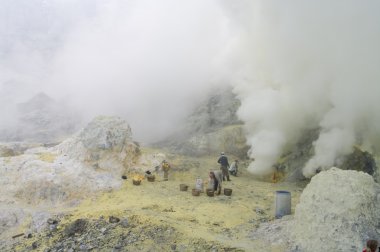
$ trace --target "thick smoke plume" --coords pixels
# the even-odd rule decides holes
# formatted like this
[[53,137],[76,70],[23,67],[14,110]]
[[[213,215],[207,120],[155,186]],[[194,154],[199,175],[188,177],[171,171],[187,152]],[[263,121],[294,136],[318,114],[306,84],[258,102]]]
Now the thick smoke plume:
[[0,103],[1,129],[17,124],[15,105],[25,101],[35,94],[43,91],[58,101],[67,103],[73,109],[84,113],[86,121],[98,114],[119,115],[129,120],[137,140],[154,141],[162,138],[178,128],[178,124],[213,86],[220,83],[230,83],[241,101],[239,116],[245,123],[248,143],[251,147],[249,154],[254,160],[248,169],[257,174],[272,173],[272,166],[286,149],[296,143],[302,133],[319,128],[320,135],[314,144],[315,154],[304,167],[304,176],[312,176],[317,168],[326,169],[339,163],[344,155],[350,152],[356,143],[373,152],[378,152],[380,127],[380,95],[380,29],[379,2],[374,0],[361,1],[349,0],[344,1],[256,0],[219,1],[87,0],[81,1],[3,0],[0,9]]
[[372,151],[378,151],[379,143],[375,136],[380,133],[380,113],[377,109],[380,105],[380,70],[380,17],[377,12],[380,7],[379,1],[254,1],[247,1],[238,8],[239,12],[231,12],[240,30],[239,39],[233,50],[240,52],[232,58],[240,64],[238,70],[234,72],[237,84],[235,91],[243,102],[238,114],[246,123],[248,142],[251,146],[250,155],[254,160],[248,169],[257,174],[267,174],[272,172],[272,166],[287,147],[296,141],[302,132],[308,129],[320,129],[319,138],[314,142],[315,154],[307,163],[303,174],[308,177],[312,176],[317,168],[326,169],[339,162],[342,156],[351,152],[354,144],[360,144]]

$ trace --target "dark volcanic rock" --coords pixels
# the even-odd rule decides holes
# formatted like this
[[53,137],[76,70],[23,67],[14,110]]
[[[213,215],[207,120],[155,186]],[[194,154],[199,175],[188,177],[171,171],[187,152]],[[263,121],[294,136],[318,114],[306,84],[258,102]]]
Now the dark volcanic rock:
[[355,146],[353,151],[350,155],[346,156],[345,160],[341,166],[340,167],[341,169],[362,171],[371,175],[374,175],[377,169],[376,163],[373,157],[370,153],[366,151],[362,151],[359,147]]
[[109,222],[112,223],[116,223],[120,222],[120,218],[114,217],[115,216],[110,216],[109,218]]
[[[41,244],[48,244],[48,248],[43,251],[49,252],[68,251],[68,252],[81,251],[187,251],[191,252],[204,251],[208,251],[213,248],[217,251],[242,251],[231,248],[226,248],[216,242],[208,242],[202,239],[192,239],[186,242],[178,242],[183,234],[174,228],[165,224],[161,225],[154,224],[148,221],[141,221],[138,216],[134,215],[129,217],[125,216],[122,217],[120,223],[127,219],[129,224],[128,226],[111,223],[104,219],[79,219],[69,224],[64,224],[63,229],[53,233],[48,232],[36,235],[34,242],[40,247]],[[30,242],[29,244],[26,239],[2,251],[31,251]]]
[[81,234],[85,232],[87,227],[88,221],[84,219],[78,219],[72,223],[65,228],[64,232],[66,236],[73,236],[76,234]]

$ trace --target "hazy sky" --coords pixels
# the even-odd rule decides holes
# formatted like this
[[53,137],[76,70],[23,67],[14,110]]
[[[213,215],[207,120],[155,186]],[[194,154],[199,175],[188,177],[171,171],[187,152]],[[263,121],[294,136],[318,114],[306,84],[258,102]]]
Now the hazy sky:
[[328,168],[338,163],[342,156],[350,152],[354,144],[360,144],[369,151],[378,151],[380,127],[379,97],[380,91],[380,17],[378,13],[380,2],[374,0],[356,1],[253,0],[215,1],[193,0],[189,1],[167,0],[162,1],[146,0],[0,0],[0,105],[1,127],[7,127],[17,122],[13,113],[15,104],[26,100],[42,90],[59,101],[64,101],[77,111],[82,111],[88,121],[97,114],[121,115],[130,123],[137,139],[156,140],[176,129],[181,120],[211,88],[218,85],[231,84],[242,103],[238,116],[245,122],[248,143],[253,147],[248,154],[256,160],[249,167],[252,172],[264,174],[271,172],[273,164],[286,147],[297,141],[300,132],[306,129],[321,128],[321,133],[315,144],[315,155],[304,168],[305,176],[311,176],[317,167]]
[[178,121],[186,116],[199,99],[203,98],[211,86],[220,83],[216,69],[219,62],[219,55],[228,40],[228,30],[223,11],[215,1],[177,1],[173,0],[157,1],[146,0],[132,1],[103,0],[93,1],[65,1],[55,0],[51,1],[31,0],[19,1],[7,0],[2,2],[0,13],[0,35],[5,38],[0,43],[1,61],[0,94],[4,97],[10,97],[13,102],[23,101],[35,93],[43,91],[56,99],[64,100],[77,110],[83,111],[87,121],[99,114],[121,115],[129,121],[137,138],[144,140],[155,140],[167,135],[178,126]]

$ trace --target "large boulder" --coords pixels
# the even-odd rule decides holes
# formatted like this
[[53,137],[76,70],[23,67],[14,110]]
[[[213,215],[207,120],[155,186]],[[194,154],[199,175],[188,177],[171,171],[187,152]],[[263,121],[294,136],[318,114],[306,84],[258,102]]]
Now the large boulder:
[[[12,156],[9,150],[5,154],[9,157],[0,157],[0,185],[1,191],[0,202],[11,201],[15,200],[31,204],[54,204],[64,202],[73,202],[84,197],[88,193],[115,188],[121,185],[121,176],[138,160],[140,152],[138,145],[132,141],[130,127],[125,121],[117,117],[97,117],[77,135],[56,146],[48,148],[41,146],[25,150],[18,156]],[[16,150],[11,146],[10,150]]]
[[[10,228],[26,224],[22,221],[31,221],[32,229],[39,228],[48,215],[35,213],[35,206],[41,206],[48,207],[65,205],[72,206],[78,204],[80,200],[90,196],[94,193],[101,191],[107,191],[122,186],[121,176],[140,158],[140,151],[138,145],[132,141],[132,134],[129,125],[123,120],[117,117],[107,117],[103,116],[96,118],[75,136],[54,147],[49,147],[38,145],[8,144],[0,145],[0,190],[0,237]],[[28,204],[32,210],[27,213],[12,210],[20,208],[24,209]]]
[[331,168],[330,170],[321,172],[318,175],[314,176],[309,184],[304,190],[300,198],[300,203],[296,206],[295,213],[294,224],[291,235],[299,251],[311,252],[338,251],[361,251],[361,250],[367,239],[379,237],[378,229],[380,228],[379,196],[380,190],[379,185],[375,183],[372,177],[364,172],[352,171],[348,170],[346,171],[335,168]]
[[101,170],[109,172],[116,175],[121,175],[133,165],[135,164],[140,153],[139,145],[132,140],[132,133],[129,124],[124,120],[118,117],[106,116],[98,116],[74,137],[67,140],[56,147],[60,152],[66,154],[73,159],[78,160],[92,167],[97,170]]
[[115,176],[110,173],[97,171],[91,167],[76,160],[72,159],[68,156],[43,147],[27,150],[25,154],[12,157],[0,158],[0,185],[1,189],[0,200],[1,203],[9,202],[10,204],[23,203],[34,205],[42,204],[46,206],[65,202],[71,204],[84,197],[90,193],[101,190],[106,190],[120,186],[119,176]]

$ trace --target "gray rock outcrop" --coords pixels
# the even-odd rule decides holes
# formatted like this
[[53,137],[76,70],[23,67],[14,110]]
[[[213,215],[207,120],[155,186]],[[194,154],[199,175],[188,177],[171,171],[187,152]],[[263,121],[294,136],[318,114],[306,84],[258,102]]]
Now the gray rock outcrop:
[[246,158],[246,154],[248,150],[246,143],[246,139],[244,135],[243,127],[240,125],[234,125],[225,127],[209,133],[195,135],[186,140],[181,143],[177,150],[184,154],[192,156],[211,155],[219,154],[220,151],[225,151],[228,155],[232,155],[242,159]]
[[[75,205],[81,199],[95,192],[113,189],[118,187],[122,184],[121,177],[139,158],[140,152],[138,145],[132,141],[132,134],[129,125],[119,117],[101,117],[96,118],[75,136],[54,147],[46,147],[39,145],[5,144],[0,146],[1,155],[0,160],[0,208],[9,209],[18,209],[22,205],[36,206],[37,205],[52,206],[60,204]],[[20,224],[20,214],[9,211],[4,211],[0,218],[0,224],[7,228]],[[4,231],[0,229],[0,234]]]
[[21,223],[23,219],[24,217],[25,219],[25,214],[23,210],[19,209],[5,208],[2,207],[0,213],[0,237],[2,233],[7,231],[9,229]]
[[237,117],[236,113],[240,105],[240,102],[237,98],[233,92],[231,87],[226,87],[215,90],[208,96],[206,100],[199,104],[192,114],[188,118],[185,125],[186,129],[185,129],[189,134],[206,133],[212,132],[214,131],[230,125],[243,124]]
[[330,170],[321,172],[313,178],[301,195],[300,201],[295,210],[294,225],[292,229],[291,235],[295,242],[297,251],[309,252],[340,251],[361,251],[367,239],[373,239],[379,237],[378,231],[380,227],[380,214],[378,210],[380,205],[379,198],[380,189],[371,176],[363,172],[351,171],[346,171],[335,168],[331,168]]
[[109,117],[101,116],[96,118],[75,136],[70,138],[58,145],[51,147],[46,147],[42,145],[15,143],[0,144],[0,239],[8,232],[17,232],[17,226],[21,225],[28,226],[30,230],[40,230],[46,220],[51,215],[37,210],[36,206],[52,207],[60,205],[75,206],[82,199],[100,191],[107,191],[119,187],[122,183],[121,177],[140,157],[140,150],[138,144],[133,142],[131,129],[127,122],[117,117]]
[[229,155],[233,155],[242,159],[247,157],[248,146],[247,146],[242,123],[237,117],[236,112],[240,105],[240,101],[236,97],[232,91],[232,87],[226,87],[220,89],[214,90],[193,112],[187,119],[183,126],[178,133],[174,134],[164,141],[155,144],[156,146],[169,148],[172,152],[191,156],[214,155],[218,155],[222,150]]
[[132,133],[130,127],[126,121],[118,117],[102,116],[98,116],[74,137],[67,140],[55,148],[62,153],[66,154],[71,158],[81,161],[90,166],[95,170],[101,170],[109,172],[115,175],[121,175],[136,162],[140,153],[139,145],[132,140]]
[[[274,165],[277,171],[285,175],[285,180],[293,182],[305,179],[302,170],[309,159],[313,157],[314,153],[314,147],[313,142],[317,140],[319,133],[319,129],[309,129],[300,133],[300,137],[296,143],[288,148]],[[371,153],[363,150],[358,146],[354,146],[351,153],[337,160],[335,166],[336,166],[344,170],[353,170],[362,171],[371,175],[378,181],[379,174],[375,158]]]

